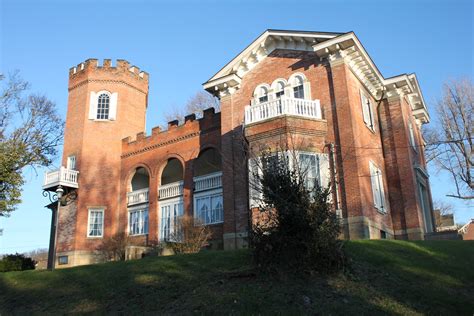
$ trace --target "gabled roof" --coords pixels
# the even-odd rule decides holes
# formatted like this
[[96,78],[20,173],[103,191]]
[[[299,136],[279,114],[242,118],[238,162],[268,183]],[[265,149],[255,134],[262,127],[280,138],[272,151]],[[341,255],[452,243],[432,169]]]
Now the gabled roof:
[[325,58],[331,61],[342,58],[375,98],[380,97],[382,91],[387,98],[396,95],[406,95],[412,108],[414,117],[422,123],[429,123],[429,115],[415,74],[404,74],[389,78],[384,78],[357,37],[354,32],[340,33],[281,30],[268,29],[264,32],[226,65],[207,81],[202,86],[213,95],[231,93],[239,88],[243,76],[276,49],[286,49],[315,52],[321,59]]
[[240,84],[240,79],[260,61],[274,50],[279,48],[284,49],[293,49],[298,50],[313,51],[312,45],[322,42],[344,33],[338,33],[284,30],[279,30],[269,29],[264,32],[242,51],[206,82],[203,85],[206,90],[220,85],[224,85],[222,78],[232,78],[233,82],[230,83],[230,86]]

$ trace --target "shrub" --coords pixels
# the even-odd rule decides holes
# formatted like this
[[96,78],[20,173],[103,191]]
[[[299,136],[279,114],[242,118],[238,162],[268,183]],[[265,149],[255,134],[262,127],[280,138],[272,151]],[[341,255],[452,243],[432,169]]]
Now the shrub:
[[340,231],[340,224],[328,201],[330,194],[329,189],[324,189],[315,184],[313,189],[305,188],[305,172],[296,168],[291,168],[288,159],[273,155],[264,154],[262,158],[262,172],[260,176],[256,175],[260,184],[262,199],[259,219],[254,222],[251,237],[254,259],[258,266],[265,269],[280,268],[288,268],[293,270],[316,271],[325,273],[338,271],[344,267],[345,258],[341,241],[337,239]]
[[35,269],[36,262],[32,259],[29,257],[24,256],[26,255],[15,253],[17,254],[12,254],[4,256],[0,262],[0,272],[16,271],[29,270]]
[[207,246],[212,234],[208,226],[203,225],[201,222],[194,218],[189,216],[184,216],[179,219],[178,230],[170,236],[170,246],[176,254],[187,253],[196,253],[200,251],[203,247]]
[[123,231],[122,233],[118,233],[111,237],[104,239],[101,244],[98,248],[98,250],[102,255],[106,261],[124,261],[126,258],[126,249],[130,242],[129,238]]

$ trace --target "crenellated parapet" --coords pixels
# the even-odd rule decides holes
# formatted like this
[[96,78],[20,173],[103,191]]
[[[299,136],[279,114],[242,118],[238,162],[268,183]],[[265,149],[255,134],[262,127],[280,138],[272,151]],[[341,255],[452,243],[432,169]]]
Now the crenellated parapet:
[[220,112],[216,113],[214,108],[210,108],[203,111],[203,117],[199,119],[196,119],[196,115],[192,114],[185,116],[184,123],[180,124],[178,120],[175,120],[168,122],[166,130],[162,130],[161,127],[156,127],[152,128],[152,134],[147,136],[144,132],[139,133],[134,136],[130,136],[122,139],[122,158],[124,158],[160,147],[170,145],[196,137],[200,137],[210,132],[217,131],[220,133]]
[[90,58],[69,69],[69,90],[73,89],[80,85],[90,82],[96,82],[100,81],[107,82],[113,82],[125,84],[133,87],[145,93],[148,93],[148,88],[149,74],[138,67],[129,63],[128,61],[121,59],[116,60],[115,66],[112,66],[112,59],[104,59],[101,64],[98,59]]

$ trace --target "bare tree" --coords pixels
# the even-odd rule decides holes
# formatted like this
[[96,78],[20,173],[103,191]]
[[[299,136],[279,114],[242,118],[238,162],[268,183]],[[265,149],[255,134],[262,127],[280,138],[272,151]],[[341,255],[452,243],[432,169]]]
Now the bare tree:
[[201,118],[203,114],[203,110],[213,107],[218,113],[220,110],[220,104],[218,99],[210,94],[203,91],[199,91],[191,97],[183,107],[177,107],[171,110],[169,113],[165,114],[165,118],[167,121],[178,120],[181,122],[183,121],[185,116],[191,114],[195,114],[197,118]]
[[57,113],[55,104],[44,96],[35,94],[25,94],[29,87],[28,83],[20,78],[19,74],[16,72],[9,76],[8,81],[4,82],[5,77],[0,74],[0,186],[0,216],[5,216],[16,209],[16,205],[21,202],[21,186],[25,183],[22,173],[27,166],[33,168],[50,165],[57,152],[57,147],[62,139],[64,123]]
[[449,173],[455,185],[455,192],[448,195],[450,197],[468,200],[474,199],[474,173],[473,138],[474,130],[473,119],[474,97],[474,89],[472,81],[468,79],[462,79],[449,82],[444,85],[444,90],[442,99],[437,102],[436,110],[439,122],[434,128],[425,132],[424,135],[427,139],[427,146],[426,150],[428,160],[433,161],[438,169]]

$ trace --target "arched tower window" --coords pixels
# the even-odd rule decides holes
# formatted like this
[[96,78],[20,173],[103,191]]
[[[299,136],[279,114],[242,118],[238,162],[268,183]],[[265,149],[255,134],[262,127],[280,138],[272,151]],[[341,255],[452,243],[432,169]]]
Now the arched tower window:
[[285,86],[284,82],[280,81],[278,82],[277,83],[275,93],[275,97],[278,99],[282,97],[284,95],[285,91],[284,92]]
[[96,118],[98,119],[105,120],[109,119],[110,102],[110,98],[108,94],[104,93],[103,93],[99,95],[97,105],[97,114]]
[[258,93],[258,99],[259,103],[263,103],[268,101],[268,89],[265,87],[260,87]]
[[298,75],[293,78],[292,82],[294,98],[304,99],[305,98],[304,87],[304,82],[303,78],[299,75]]

